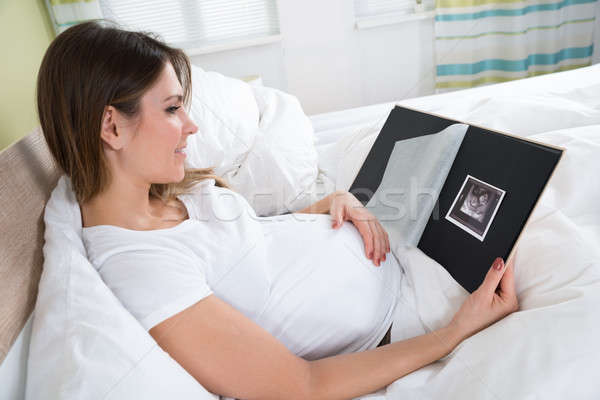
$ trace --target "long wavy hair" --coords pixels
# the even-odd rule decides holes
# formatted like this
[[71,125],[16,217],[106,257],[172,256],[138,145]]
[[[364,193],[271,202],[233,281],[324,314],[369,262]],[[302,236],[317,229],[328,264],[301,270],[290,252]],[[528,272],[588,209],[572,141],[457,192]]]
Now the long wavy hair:
[[[191,69],[189,59],[182,50],[170,47],[151,33],[122,30],[109,21],[96,20],[82,23],[71,27],[56,37],[46,51],[39,70],[37,82],[37,105],[40,124],[50,151],[58,165],[70,179],[78,202],[85,203],[104,190],[111,178],[100,135],[103,113],[106,106],[111,105],[128,117],[133,118],[139,115],[141,97],[156,82],[166,63],[171,63],[183,90],[185,106],[188,110],[191,93]],[[150,194],[166,202],[179,194],[188,192],[197,182],[211,178],[215,180],[217,186],[228,187],[225,181],[214,173],[212,168],[186,169],[184,179],[180,182],[151,185]]]

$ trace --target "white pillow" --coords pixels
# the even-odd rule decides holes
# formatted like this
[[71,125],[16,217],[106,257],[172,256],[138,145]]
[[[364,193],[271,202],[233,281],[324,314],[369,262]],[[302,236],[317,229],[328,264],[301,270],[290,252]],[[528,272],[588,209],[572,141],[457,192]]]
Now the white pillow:
[[26,399],[84,399],[91,398],[114,399],[131,399],[135,398],[154,399],[174,398],[181,399],[219,399],[204,388],[162,349],[123,306],[104,283],[97,272],[87,259],[81,236],[81,221],[80,210],[72,191],[69,179],[62,175],[47,204],[44,217],[45,224],[44,267],[39,284],[38,295],[34,312],[26,384]]
[[313,199],[312,193],[318,174],[318,158],[312,125],[296,97],[276,89],[259,86],[252,86],[238,79],[230,78],[215,72],[205,72],[200,67],[192,66],[192,92],[191,116],[199,126],[199,133],[188,137],[188,156],[186,162],[188,167],[215,167],[216,174],[224,177],[234,190],[246,198],[258,215],[273,215],[289,210],[297,210],[308,205]]
[[190,116],[198,126],[198,132],[194,135],[189,136],[187,149],[189,163],[195,167],[214,167],[217,174],[223,176],[234,174],[245,155],[251,148],[257,134],[259,119],[259,109],[250,85],[240,80],[227,77],[219,73],[203,71],[200,67],[192,65],[192,92]]
[[314,133],[310,119],[305,115],[297,98],[280,90],[266,87],[253,87],[253,92],[261,112],[259,133],[251,149],[246,156],[236,175],[228,178],[234,189],[243,195],[250,203],[258,215],[273,215],[288,211],[296,211],[316,201],[314,190],[318,174],[318,155],[315,144]]

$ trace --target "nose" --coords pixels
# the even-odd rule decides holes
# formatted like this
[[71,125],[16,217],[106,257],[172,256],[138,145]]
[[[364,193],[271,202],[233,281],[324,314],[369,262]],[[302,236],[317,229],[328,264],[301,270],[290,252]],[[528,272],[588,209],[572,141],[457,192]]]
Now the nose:
[[187,134],[194,134],[198,131],[198,127],[194,122],[189,116],[189,115],[186,111],[185,113],[185,117],[184,132]]

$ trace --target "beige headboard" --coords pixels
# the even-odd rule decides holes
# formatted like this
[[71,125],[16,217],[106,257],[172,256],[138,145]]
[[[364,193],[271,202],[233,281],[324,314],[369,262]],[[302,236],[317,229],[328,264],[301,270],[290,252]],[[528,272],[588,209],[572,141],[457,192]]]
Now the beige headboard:
[[43,214],[45,204],[60,175],[49,152],[41,131],[38,127],[33,132],[0,153],[0,226],[2,230],[0,245],[0,364],[4,359],[8,351],[19,334],[33,309],[36,301],[38,284],[41,274],[43,257],[42,253],[44,225]]

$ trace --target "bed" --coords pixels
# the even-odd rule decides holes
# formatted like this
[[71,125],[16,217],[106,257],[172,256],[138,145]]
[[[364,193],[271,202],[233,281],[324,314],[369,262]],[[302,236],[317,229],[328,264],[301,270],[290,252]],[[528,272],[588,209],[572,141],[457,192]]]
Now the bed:
[[[297,113],[297,101],[274,89],[246,86],[224,77],[209,73],[193,78],[206,85],[219,80],[227,80],[228,90],[255,96],[256,104],[244,103],[242,95],[233,106],[254,111],[247,119],[267,126],[273,132],[282,130],[291,118],[296,129],[315,133],[308,138],[293,130],[277,141],[268,136],[243,138],[242,143],[255,146],[254,160],[242,149],[229,160],[237,169],[234,180],[242,190],[256,184],[256,172],[276,164],[293,172],[274,178],[295,209],[335,189],[348,189],[391,109],[396,104],[566,147],[567,151],[524,234],[516,259],[517,287],[522,310],[465,341],[447,357],[363,398],[376,399],[417,398],[493,399],[502,398],[599,398],[597,363],[600,356],[600,306],[600,186],[596,174],[600,166],[600,64],[585,68],[473,89],[362,107],[306,117]],[[0,330],[0,399],[25,399],[28,373],[34,374],[39,360],[30,353],[33,319],[43,262],[43,209],[59,177],[46,148],[40,131],[36,130],[0,154],[0,196],[2,207],[3,246],[0,261],[0,285],[3,297]],[[392,342],[444,325],[467,294],[438,265],[414,249],[397,252],[410,277],[395,319]],[[217,129],[218,119],[211,120],[205,108],[195,110],[196,116],[207,121],[204,129]],[[264,214],[279,213],[282,209],[266,203],[252,204]],[[235,121],[225,128],[243,133],[243,122]],[[296,152],[289,161],[274,150]],[[298,196],[298,186],[311,196]],[[225,167],[221,172],[225,175],[232,172]],[[198,99],[204,105],[211,99]],[[30,391],[27,398],[37,398]]]

